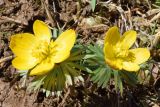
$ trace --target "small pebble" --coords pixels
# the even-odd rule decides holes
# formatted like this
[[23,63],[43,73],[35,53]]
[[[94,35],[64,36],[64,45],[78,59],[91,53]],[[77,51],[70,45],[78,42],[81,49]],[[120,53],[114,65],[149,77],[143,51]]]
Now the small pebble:
[[4,1],[2,0],[0,0],[0,6],[4,4]]

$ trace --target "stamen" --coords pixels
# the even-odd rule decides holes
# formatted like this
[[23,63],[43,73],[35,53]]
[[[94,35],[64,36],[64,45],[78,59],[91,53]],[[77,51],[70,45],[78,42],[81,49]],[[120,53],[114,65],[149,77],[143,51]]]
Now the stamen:
[[131,61],[135,60],[135,55],[127,50],[122,50],[124,51],[120,50],[122,51],[116,53],[115,57],[118,58],[123,59],[121,60]]
[[56,48],[55,50],[56,44],[55,45],[53,41],[52,40],[49,44],[46,42],[42,42],[39,44],[34,48],[33,48],[32,52],[32,56],[36,58],[40,61],[45,60],[52,61],[50,60],[53,55],[54,57],[55,52],[56,54]]

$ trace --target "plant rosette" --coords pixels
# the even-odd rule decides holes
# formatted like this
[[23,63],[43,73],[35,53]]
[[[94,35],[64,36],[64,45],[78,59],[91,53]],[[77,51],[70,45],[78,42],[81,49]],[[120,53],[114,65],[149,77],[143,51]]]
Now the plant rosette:
[[28,89],[37,90],[42,86],[43,90],[46,94],[48,96],[53,90],[53,92],[57,92],[57,94],[62,91],[64,87],[71,85],[72,85],[74,80],[80,81],[84,81],[80,74],[80,68],[82,68],[78,60],[82,59],[82,49],[78,49],[80,48],[76,46],[74,46],[74,44],[76,40],[76,34],[74,30],[70,29],[63,32],[58,36],[56,40],[53,40],[52,33],[48,26],[43,21],[37,20],[33,23],[33,27],[34,35],[29,33],[24,33],[16,34],[11,36],[10,47],[12,51],[15,55],[15,57],[12,61],[12,63],[13,67],[14,67],[20,71],[25,71],[27,72],[23,75],[35,76],[35,78],[30,84]]
[[[96,83],[103,88],[107,86],[107,84],[112,76],[113,74],[115,87],[116,91],[119,90],[120,90],[121,93],[123,93],[123,86],[122,82],[123,80],[128,83],[132,85],[135,85],[137,81],[137,76],[136,74],[138,70],[139,72],[140,66],[140,65],[148,60],[150,56],[150,53],[148,49],[146,48],[140,48],[130,49],[136,40],[136,35],[137,35],[136,31],[132,30],[127,31],[121,36],[117,27],[115,26],[113,27],[112,27],[106,32],[105,36],[104,45],[103,47],[101,46],[96,45],[92,46],[93,45],[88,46],[88,54],[86,57],[88,64],[91,67],[92,65],[92,69],[89,69],[87,70],[92,74],[91,76],[91,80],[95,83]],[[98,65],[97,66],[97,67],[94,66]]]

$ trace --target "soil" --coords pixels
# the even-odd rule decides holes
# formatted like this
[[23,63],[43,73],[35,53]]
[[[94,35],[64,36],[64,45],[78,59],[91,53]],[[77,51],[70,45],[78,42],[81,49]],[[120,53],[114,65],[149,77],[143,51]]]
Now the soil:
[[[54,96],[45,97],[45,93],[41,92],[41,90],[38,92],[30,92],[25,89],[27,88],[21,86],[23,77],[19,76],[16,69],[12,67],[11,62],[13,54],[9,47],[10,38],[12,34],[23,32],[33,32],[32,28],[33,22],[37,19],[45,21],[48,24],[53,27],[65,29],[73,28],[77,31],[78,37],[78,42],[86,44],[93,43],[101,43],[103,39],[105,33],[109,27],[114,25],[118,25],[122,28],[121,31],[122,33],[130,27],[136,29],[140,29],[139,32],[143,35],[147,35],[149,31],[150,27],[154,27],[153,23],[148,23],[155,15],[154,13],[148,15],[147,11],[154,9],[152,6],[152,2],[148,0],[140,0],[135,1],[125,0],[118,0],[120,1],[111,0],[112,2],[105,0],[97,0],[97,4],[94,13],[92,10],[90,3],[86,0],[80,0],[83,4],[79,4],[78,0],[0,0],[0,59],[7,58],[2,62],[0,62],[0,107],[159,107],[160,105],[158,98],[159,96],[157,89],[160,89],[158,84],[160,80],[156,74],[155,81],[151,82],[152,84],[145,84],[130,88],[126,84],[123,97],[120,96],[120,94],[116,93],[112,85],[105,89],[98,88],[97,85],[89,81],[89,77],[83,77],[87,78],[86,85],[81,85],[74,87],[70,87],[69,89],[65,89],[60,97]],[[138,40],[138,44],[141,46],[146,46],[150,45],[150,41],[149,37],[143,36],[143,38],[139,37]],[[154,64],[154,72],[160,72],[155,68],[160,65]],[[159,29],[160,20],[156,18],[158,26],[157,29]],[[154,54],[153,58],[157,59],[159,54]],[[155,61],[159,64],[159,59]],[[154,83],[156,83],[156,90]],[[127,22],[124,22],[126,18]],[[125,26],[126,23],[129,26]],[[154,51],[158,52],[156,49]],[[63,100],[66,96],[67,98]]]

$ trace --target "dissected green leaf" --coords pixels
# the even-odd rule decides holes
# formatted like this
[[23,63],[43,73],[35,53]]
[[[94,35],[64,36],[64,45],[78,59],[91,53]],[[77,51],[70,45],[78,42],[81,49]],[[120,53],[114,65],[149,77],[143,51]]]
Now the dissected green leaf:
[[106,87],[111,77],[112,71],[106,64],[104,58],[103,50],[101,46],[95,44],[94,46],[92,45],[90,45],[86,48],[88,49],[87,51],[87,55],[84,57],[88,60],[85,62],[89,63],[89,68],[91,69],[87,69],[89,70],[87,71],[91,73],[91,79],[93,82],[98,84],[98,87],[102,86],[102,88]]
[[94,12],[96,5],[96,0],[91,0],[91,4],[90,2],[92,9],[93,13]]
[[104,70],[102,69],[104,68],[100,67],[94,71],[94,74],[91,79],[94,83],[98,82],[96,81],[99,76],[100,74],[101,76],[101,70]]
[[83,59],[85,55],[80,55],[78,56],[74,56],[69,58],[68,61],[77,61]]
[[53,38],[57,38],[58,36],[58,29],[54,28],[53,29]]
[[70,74],[70,75],[74,76],[78,76],[79,74],[79,72],[77,70],[66,64],[62,67],[65,67]]
[[114,76],[115,88],[116,92],[119,92],[119,90],[122,96],[123,93],[123,85],[122,80],[120,74],[119,76],[120,71],[113,70]]
[[113,71],[114,76],[115,88],[116,92],[118,89],[118,80],[119,78],[118,71]]
[[101,84],[105,83],[103,82],[107,80],[105,80],[106,78],[105,79],[106,74],[109,74],[105,72],[107,72],[105,68],[104,70],[101,71],[101,76],[99,76],[98,88],[99,87],[103,85]]
[[121,95],[122,97],[123,91],[123,84],[121,78],[119,78],[119,81],[118,86],[120,90]]
[[78,50],[74,51],[76,52],[71,53],[70,57],[73,57],[81,54],[83,51],[84,50],[80,49]]
[[43,79],[44,80],[46,76],[40,76],[36,77],[29,85],[28,88],[30,90],[34,90],[32,91],[38,90],[43,83]]
[[103,81],[102,88],[108,87],[107,86],[107,84],[109,81],[110,80],[112,71],[110,70],[106,70],[105,73],[104,77],[102,78],[104,78]]
[[91,74],[91,79],[93,82],[98,84],[98,87],[102,86],[102,88],[106,87],[108,82],[109,82],[109,81],[111,77],[111,73],[112,71],[106,67],[102,66],[100,67],[94,71],[92,75]]
[[86,67],[82,66],[79,64],[71,62],[67,63],[67,64],[80,70],[86,71]]
[[64,74],[66,79],[66,86],[71,85],[73,85],[72,78],[68,71],[64,69],[63,68],[65,67],[62,67],[63,71]]
[[160,5],[160,0],[156,0],[155,2],[159,7]]
[[135,86],[137,83],[137,77],[136,73],[132,72],[122,71],[119,72],[121,76],[122,79],[123,77],[123,80],[127,83],[132,86]]

